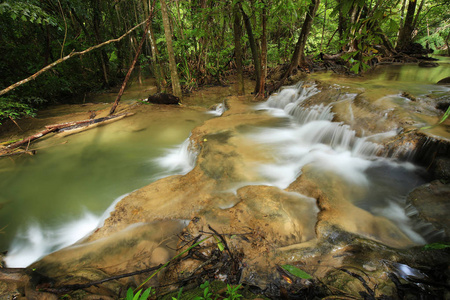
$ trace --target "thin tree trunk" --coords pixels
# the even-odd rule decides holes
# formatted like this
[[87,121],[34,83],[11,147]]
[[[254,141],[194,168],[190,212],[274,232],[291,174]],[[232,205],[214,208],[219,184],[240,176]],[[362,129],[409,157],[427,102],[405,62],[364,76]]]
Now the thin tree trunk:
[[324,36],[326,24],[327,18],[327,0],[325,0],[324,9],[324,17],[322,31],[321,41],[320,48],[320,52],[322,52],[323,46]]
[[450,56],[450,47],[449,43],[450,39],[450,31],[445,40],[445,43],[447,47],[448,56]]
[[264,5],[262,9],[262,30],[261,51],[261,72],[259,90],[257,96],[259,98],[264,98],[265,96],[265,83],[267,67],[267,14],[267,10],[266,5],[264,1],[262,1],[263,5]]
[[152,48],[152,52],[154,50],[156,57],[157,68],[159,73],[158,72],[161,81],[161,85],[164,86],[167,84],[166,79],[164,68],[159,58],[160,56],[159,50],[158,50],[156,42],[156,38],[155,38],[153,29],[150,25],[149,27],[149,31]]
[[172,39],[169,19],[166,5],[165,0],[160,0],[164,28],[166,40],[169,59],[169,65],[171,73],[171,77],[172,87],[174,95],[182,99],[182,93],[180,84],[177,71],[177,67],[174,53],[172,43]]
[[242,29],[240,20],[239,15],[239,9],[236,3],[233,8],[234,26],[234,34],[235,50],[235,54],[237,73],[238,88],[237,93],[239,95],[244,95],[245,93],[242,62],[242,54],[241,41],[240,41],[242,34]]
[[253,33],[251,23],[249,18],[244,11],[240,2],[239,5],[241,12],[243,16],[244,22],[248,36],[249,41],[255,68],[256,78],[255,94],[259,92],[260,88],[261,67],[259,57],[259,53],[255,39]]
[[[93,25],[95,38],[97,45],[101,40],[100,31],[99,26],[100,28],[100,14],[99,16],[100,11],[99,2],[101,0],[92,0],[93,10]],[[107,61],[108,61],[108,58],[105,51],[102,49],[99,55],[98,54],[100,63],[103,73],[104,79],[106,84],[109,85],[108,73],[109,73]]]
[[299,38],[299,50],[297,54],[298,56],[298,60],[297,58],[298,64],[296,65],[303,65],[307,62],[305,60],[304,49],[306,44],[307,38],[310,32],[315,15],[317,10],[320,3],[320,0],[312,0],[305,18]]
[[300,65],[306,63],[304,53],[304,49],[308,35],[310,31],[314,17],[320,2],[320,0],[312,0],[303,24],[302,29],[293,54],[290,65],[288,69],[285,73],[282,78],[279,82],[272,90],[277,90],[284,84],[285,80],[289,77],[292,72],[294,68],[296,68]]
[[135,65],[140,53],[142,47],[146,39],[146,35],[151,22],[151,20],[153,16],[153,6],[152,9],[149,14],[146,25],[140,44],[137,50],[133,61],[130,67],[126,76],[119,92],[113,105],[110,110],[109,115],[112,115],[117,107],[122,96],[128,81],[130,77]]

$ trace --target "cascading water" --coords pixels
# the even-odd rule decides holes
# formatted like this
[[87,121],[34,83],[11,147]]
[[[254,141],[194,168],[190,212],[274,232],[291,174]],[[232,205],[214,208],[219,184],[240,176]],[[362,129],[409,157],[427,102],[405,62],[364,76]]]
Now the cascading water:
[[[412,240],[417,243],[423,243],[424,239],[411,228],[409,219],[404,212],[405,198],[409,190],[423,182],[421,169],[408,162],[397,162],[389,158],[384,158],[375,156],[382,147],[373,142],[384,136],[391,136],[396,133],[389,132],[372,136],[357,137],[355,132],[349,126],[342,123],[332,122],[334,116],[331,105],[325,106],[321,105],[306,107],[302,106],[305,100],[320,92],[314,84],[303,85],[301,83],[295,86],[285,88],[279,93],[269,98],[267,102],[256,108],[260,110],[266,110],[283,120],[282,126],[260,129],[249,135],[252,139],[265,146],[274,149],[274,163],[262,165],[258,167],[262,177],[266,179],[264,184],[276,186],[283,189],[287,188],[292,182],[302,174],[302,168],[308,165],[321,172],[332,173],[348,182],[353,189],[362,189],[369,191],[363,198],[346,199],[375,215],[386,217],[396,224]],[[349,93],[346,100],[351,100],[357,95]]]
[[179,174],[184,175],[191,171],[195,166],[196,159],[198,154],[196,151],[193,151],[192,143],[190,138],[188,138],[180,145],[166,150],[166,154],[153,160],[165,171],[157,177],[160,178],[171,175],[175,174]]

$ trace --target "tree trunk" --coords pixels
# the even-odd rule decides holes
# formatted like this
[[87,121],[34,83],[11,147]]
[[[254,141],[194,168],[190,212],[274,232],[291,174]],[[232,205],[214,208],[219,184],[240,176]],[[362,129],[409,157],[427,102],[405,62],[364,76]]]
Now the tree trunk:
[[262,1],[263,5],[264,5],[262,9],[262,30],[261,51],[261,71],[259,89],[257,96],[259,98],[264,98],[265,96],[265,82],[267,70],[267,15],[267,11],[266,4]]
[[249,41],[253,59],[254,65],[255,66],[256,84],[254,92],[255,94],[259,92],[260,88],[261,67],[259,57],[259,53],[256,42],[254,37],[250,20],[246,13],[244,11],[241,4],[239,2],[239,5],[241,12],[243,16],[244,22],[248,36]]
[[450,56],[450,43],[449,45],[450,37],[450,31],[446,38],[445,43],[447,47],[448,56]]
[[[93,10],[93,24],[95,39],[97,44],[101,43],[100,28],[99,30],[101,20],[100,19],[100,14],[99,16],[100,11],[99,2],[101,0],[92,0]],[[109,74],[108,59],[106,52],[102,48],[101,51],[99,55],[98,56],[103,73],[104,80],[106,85],[109,85],[108,72]]]
[[325,0],[324,9],[324,15],[323,20],[322,33],[320,47],[320,52],[322,52],[323,48],[324,35],[325,31],[326,24],[327,20],[327,0]]
[[153,7],[152,10],[149,15],[140,44],[137,50],[133,61],[130,67],[126,76],[119,92],[115,101],[110,110],[109,115],[112,115],[117,107],[122,96],[128,81],[130,77],[138,58],[142,47],[146,39],[146,35],[149,27],[151,23],[151,20],[153,16]]
[[238,84],[237,95],[244,95],[245,93],[242,62],[242,54],[241,41],[240,41],[242,34],[242,29],[240,20],[239,15],[239,9],[236,3],[233,8],[234,26],[234,31],[235,53],[235,59],[237,71],[237,78]]
[[169,65],[171,73],[171,80],[172,84],[173,94],[181,99],[182,99],[182,93],[180,84],[177,71],[177,67],[174,53],[172,43],[172,39],[169,19],[166,5],[165,0],[160,0],[164,28],[166,40],[169,59]]
[[[314,18],[320,2],[320,0],[312,0],[305,18],[299,38],[296,48],[298,58],[297,59],[298,64],[293,67],[295,67],[298,65],[303,65],[307,62],[305,60],[304,49],[306,44],[307,38],[311,29]],[[291,63],[295,64],[294,58]],[[297,50],[298,47],[298,52]]]
[[396,49],[401,51],[407,49],[411,43],[412,39],[412,33],[414,28],[413,25],[416,6],[416,0],[409,0],[406,17],[402,28],[399,33],[399,35]]
[[314,18],[316,12],[320,2],[320,0],[312,0],[310,5],[302,27],[300,35],[298,40],[288,69],[285,73],[282,78],[276,86],[274,86],[273,90],[277,90],[283,85],[285,80],[289,77],[292,72],[294,68],[296,68],[300,65],[306,64],[304,53],[304,49],[308,35],[310,31]]

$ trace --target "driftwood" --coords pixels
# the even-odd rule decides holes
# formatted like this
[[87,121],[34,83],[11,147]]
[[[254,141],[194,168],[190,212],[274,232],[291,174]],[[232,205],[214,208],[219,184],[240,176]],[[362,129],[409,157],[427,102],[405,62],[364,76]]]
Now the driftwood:
[[7,156],[24,153],[32,154],[36,153],[32,150],[29,150],[17,152],[13,150],[22,145],[28,144],[32,141],[42,137],[50,133],[55,132],[66,132],[72,130],[76,130],[82,128],[84,129],[97,124],[110,122],[111,120],[115,121],[127,116],[133,115],[133,113],[123,113],[121,114],[115,115],[94,119],[85,120],[51,125],[46,126],[45,125],[46,129],[28,137],[16,142],[9,145],[0,150],[0,157]]

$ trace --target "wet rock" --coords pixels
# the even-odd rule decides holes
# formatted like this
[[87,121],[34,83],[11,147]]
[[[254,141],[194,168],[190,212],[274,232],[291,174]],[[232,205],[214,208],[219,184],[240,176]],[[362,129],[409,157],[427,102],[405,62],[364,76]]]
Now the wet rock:
[[417,101],[417,98],[410,94],[411,93],[406,92],[402,92],[401,96],[409,99],[412,101]]
[[448,213],[450,210],[450,184],[445,184],[438,180],[432,182],[421,186],[413,190],[407,197],[407,203],[413,206],[417,210],[417,214],[413,216],[415,218],[425,222],[430,223],[434,226],[436,230],[443,230],[446,240],[450,240],[450,220],[448,217]]
[[150,95],[147,100],[149,103],[160,104],[172,105],[176,105],[180,104],[180,99],[177,97],[171,94],[161,93],[155,93],[157,94]]
[[447,181],[447,183],[450,179],[450,158],[448,157],[439,157],[434,160],[430,170],[434,178],[435,179],[439,179],[442,181]]
[[422,61],[420,62],[419,62],[418,66],[421,67],[427,67],[425,68],[433,67],[437,67],[440,65],[437,63],[426,61]]
[[436,108],[442,111],[446,112],[450,106],[450,97],[447,99],[439,100],[436,104]]
[[446,77],[442,79],[437,82],[437,84],[443,85],[447,85],[450,84],[450,77]]

